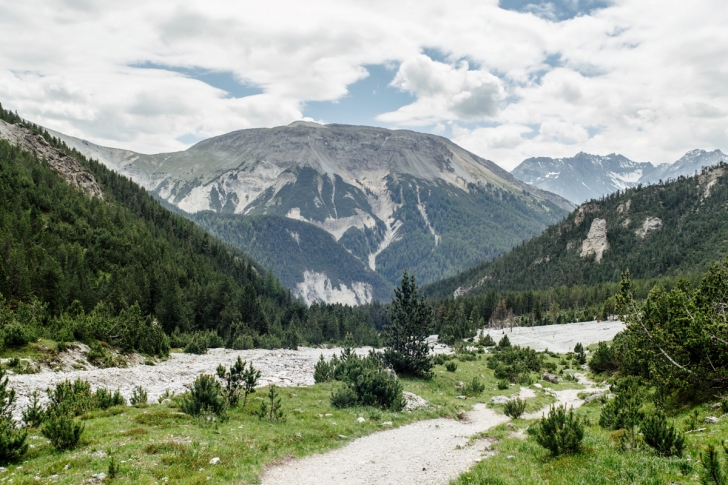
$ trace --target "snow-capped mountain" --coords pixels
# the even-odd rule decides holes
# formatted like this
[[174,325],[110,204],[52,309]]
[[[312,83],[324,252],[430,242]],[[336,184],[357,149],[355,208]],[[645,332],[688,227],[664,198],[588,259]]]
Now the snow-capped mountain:
[[605,156],[593,155],[582,152],[571,158],[558,158],[540,157],[526,159],[512,171],[513,175],[522,180],[537,187],[557,194],[577,204],[640,184],[649,184],[663,180],[692,175],[703,167],[712,166],[727,158],[725,154],[719,150],[708,152],[704,150],[692,150],[675,163],[655,166],[648,162],[635,162],[621,155],[613,154]]
[[[423,283],[451,275],[482,260],[490,259],[562,218],[573,205],[561,197],[527,185],[493,163],[469,152],[442,137],[408,131],[369,127],[296,122],[284,127],[242,130],[205,140],[183,152],[149,155],[102,147],[54,132],[70,146],[128,176],[165,201],[190,214],[212,211],[220,217],[195,218],[212,232],[235,243],[282,276],[284,283],[298,294],[312,300],[337,301],[332,295],[347,294],[359,303],[377,298],[376,277],[390,285],[398,281],[405,266]],[[259,221],[237,228],[251,237],[235,237],[230,227],[235,224],[235,217],[277,217],[275,225]],[[326,262],[322,255],[336,255],[330,244],[343,248],[350,259]],[[311,231],[292,226],[292,222],[306,223]],[[315,228],[328,234],[328,241],[313,233]],[[285,234],[287,249],[276,250]],[[288,271],[295,262],[296,275]],[[285,232],[274,229],[288,224]],[[360,278],[367,271],[369,281]]]

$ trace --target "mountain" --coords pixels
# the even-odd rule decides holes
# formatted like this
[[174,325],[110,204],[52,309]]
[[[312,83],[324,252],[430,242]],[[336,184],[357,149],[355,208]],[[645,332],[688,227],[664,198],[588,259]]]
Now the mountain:
[[492,261],[482,263],[452,278],[430,285],[423,290],[427,295],[442,297],[483,293],[489,290],[533,290],[557,288],[561,286],[590,285],[618,281],[620,273],[629,268],[633,278],[644,279],[664,276],[687,275],[703,272],[708,265],[725,258],[728,251],[728,218],[723,217],[728,206],[728,165],[721,164],[692,177],[683,177],[664,183],[637,187],[582,204],[563,221],[550,227],[540,235]]
[[560,195],[577,204],[593,199],[597,199],[607,194],[642,184],[649,184],[682,176],[690,176],[706,167],[712,166],[726,159],[726,155],[719,150],[708,152],[704,150],[692,150],[679,160],[671,164],[663,164],[655,166],[648,162],[634,162],[621,155],[615,154],[604,156],[593,155],[582,152],[571,158],[556,158],[540,157],[526,159],[512,171],[513,175],[522,180],[537,187]]
[[[246,324],[254,325],[249,330],[259,335],[268,333],[273,322],[278,321],[296,304],[279,281],[265,277],[263,268],[242,252],[210,236],[193,223],[165,209],[141,187],[96,162],[90,161],[64,146],[38,127],[26,123],[0,107],[0,292],[0,311],[5,300],[11,308],[36,302],[40,311],[48,311],[50,317],[57,317],[71,307],[75,316],[96,311],[110,318],[136,305],[140,314],[153,316],[166,333],[215,329],[222,336],[231,336],[231,322],[236,321],[241,331]],[[87,333],[74,331],[63,338],[84,339]]]
[[[443,137],[413,132],[369,127],[296,122],[284,127],[242,130],[205,140],[182,152],[148,155],[101,147],[79,139],[52,132],[70,146],[136,181],[156,196],[190,214],[209,213],[196,219],[202,226],[267,262],[295,294],[320,301],[333,301],[348,294],[343,301],[368,301],[386,293],[381,285],[395,285],[406,267],[424,283],[454,274],[482,260],[491,259],[562,218],[574,206],[565,199],[523,183],[495,164],[463,149]],[[332,237],[327,240],[316,234],[312,252],[293,250],[281,257],[282,237],[288,244],[316,231],[292,229],[291,221],[299,221],[324,231]],[[234,223],[235,219],[256,216],[256,221]],[[251,236],[242,239],[234,231],[243,231]],[[286,225],[286,235],[276,224]],[[295,259],[295,273],[289,264]]]

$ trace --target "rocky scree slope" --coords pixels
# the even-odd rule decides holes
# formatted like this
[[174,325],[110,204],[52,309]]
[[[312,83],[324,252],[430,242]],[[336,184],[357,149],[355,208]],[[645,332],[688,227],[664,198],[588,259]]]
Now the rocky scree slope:
[[[295,254],[304,267],[283,279],[284,284],[303,297],[335,302],[337,294],[346,294],[360,302],[376,299],[383,285],[395,285],[405,266],[424,283],[452,275],[476,262],[496,256],[562,218],[574,206],[563,198],[523,183],[492,162],[484,160],[441,137],[404,130],[393,131],[380,128],[296,122],[284,127],[242,130],[205,140],[183,152],[147,155],[101,147],[57,133],[70,146],[139,182],[156,196],[190,214],[211,213],[198,221],[221,237],[231,232],[235,217],[272,216],[305,223],[328,233],[332,238],[318,247],[320,255]],[[274,251],[281,245],[274,231],[256,233],[256,242],[231,241],[246,251]],[[334,244],[344,248],[358,262],[357,277],[347,271],[331,272],[331,266],[351,266],[330,259],[322,265],[323,255],[335,258]],[[260,252],[257,258],[273,262],[270,267],[280,275],[294,259],[293,252],[288,259]],[[302,232],[287,226],[292,241],[303,237]],[[216,219],[220,213],[236,216]]]
[[680,176],[691,176],[705,167],[710,167],[728,158],[722,151],[716,150],[710,152],[703,150],[692,150],[674,163],[655,166],[648,162],[635,162],[615,153],[605,156],[592,155],[582,152],[571,158],[559,158],[539,157],[526,159],[512,171],[513,175],[522,180],[537,187],[560,195],[577,204],[606,195],[619,190],[676,178]]
[[545,232],[492,261],[483,263],[454,277],[423,288],[426,295],[442,297],[484,293],[489,290],[529,290],[554,288],[564,285],[592,285],[609,281],[619,281],[619,273],[629,268],[633,278],[650,278],[668,275],[688,275],[703,272],[708,265],[723,259],[728,252],[728,219],[722,216],[728,208],[728,166],[722,164],[693,177],[681,177],[671,182],[634,188],[582,204],[563,221],[548,228]]

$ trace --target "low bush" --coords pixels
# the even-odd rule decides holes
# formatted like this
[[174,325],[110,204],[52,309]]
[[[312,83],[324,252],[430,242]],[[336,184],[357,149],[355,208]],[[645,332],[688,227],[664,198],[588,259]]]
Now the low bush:
[[432,361],[434,365],[443,365],[454,358],[454,356],[450,354],[438,354],[438,355],[433,356]]
[[67,380],[57,384],[55,388],[47,390],[47,394],[49,399],[46,410],[48,415],[65,415],[78,416],[97,407],[95,397],[88,382],[77,378],[73,383]]
[[610,345],[605,342],[599,342],[597,348],[593,353],[589,363],[589,368],[596,373],[614,373],[617,369],[618,365],[615,359],[614,349]]
[[0,463],[4,465],[17,461],[25,454],[28,448],[28,444],[26,442],[27,432],[16,429],[15,422],[13,418],[13,411],[15,407],[16,395],[14,389],[8,387],[8,379],[6,375],[6,371],[0,368]]
[[451,362],[447,362],[445,365],[446,370],[450,372],[455,372],[457,369],[457,363],[450,361]]
[[511,343],[507,335],[504,335],[500,340],[497,345],[497,348],[501,349],[505,349],[506,348],[511,347]]
[[332,406],[336,408],[345,408],[349,407],[356,406],[358,402],[358,397],[355,391],[351,389],[348,385],[345,385],[340,387],[333,391],[330,397],[330,401]]
[[685,440],[684,436],[668,423],[664,413],[658,410],[658,411],[644,419],[640,427],[646,443],[653,448],[662,456],[681,456],[685,445]]
[[107,409],[113,406],[121,406],[126,405],[126,401],[121,394],[119,389],[113,392],[103,388],[98,388],[95,394],[95,406],[101,409]]
[[523,415],[525,411],[527,405],[526,401],[519,398],[515,398],[506,402],[504,405],[504,414],[509,417],[516,419]]
[[132,395],[130,398],[130,404],[135,407],[146,406],[148,403],[148,395],[146,390],[142,386],[138,386],[133,389]]
[[235,350],[246,350],[254,348],[254,342],[252,336],[248,335],[240,335],[235,338],[232,343],[231,347]]
[[467,383],[463,389],[464,394],[470,396],[476,396],[481,394],[485,389],[485,385],[480,381],[478,377],[474,377],[471,382]]
[[497,388],[500,390],[505,390],[509,388],[511,386],[510,385],[509,381],[505,379],[502,379],[497,382]]
[[331,363],[325,360],[325,359],[322,353],[319,359],[315,365],[314,370],[314,379],[316,383],[327,382],[334,379],[334,369]]
[[497,344],[496,343],[490,335],[491,334],[483,334],[485,335],[481,335],[478,341],[478,344],[483,346],[486,347],[493,347]]
[[581,443],[584,437],[584,432],[583,425],[579,419],[573,415],[573,408],[567,412],[565,406],[552,406],[547,417],[542,417],[540,424],[539,431],[536,437],[538,444],[549,450],[554,457],[563,454],[577,453],[580,449]]
[[8,324],[3,328],[2,333],[3,340],[6,347],[14,348],[21,347],[38,338],[37,337],[34,331],[28,326],[17,322],[13,322]]
[[54,448],[58,450],[66,450],[74,448],[78,443],[84,430],[84,425],[78,422],[71,416],[64,414],[50,415],[41,429],[41,433],[49,440]]
[[195,417],[211,420],[216,419],[221,421],[227,419],[227,402],[223,394],[220,383],[212,375],[202,374],[196,378],[191,389],[183,395],[181,405],[181,410],[185,413]]
[[260,407],[255,414],[261,419],[265,419],[272,423],[275,422],[285,422],[286,417],[282,409],[281,399],[278,395],[277,387],[274,385],[270,385],[267,400],[263,400]]
[[45,418],[45,411],[43,407],[40,403],[40,393],[36,390],[32,392],[29,405],[22,411],[22,422],[24,427],[37,428],[42,424]]
[[[728,475],[724,470],[719,458],[719,452],[717,447],[711,444],[711,445],[706,446],[705,451],[700,454],[700,459],[702,466],[701,479],[701,483],[705,485],[726,485],[728,482]],[[724,452],[728,455],[728,447],[723,443]]]
[[208,350],[207,341],[203,337],[197,334],[192,337],[184,348],[184,353],[191,354],[201,355],[206,354]]
[[586,353],[584,348],[582,344],[581,343],[577,343],[574,349],[574,356],[578,365],[581,365],[586,364],[587,360],[586,359]]

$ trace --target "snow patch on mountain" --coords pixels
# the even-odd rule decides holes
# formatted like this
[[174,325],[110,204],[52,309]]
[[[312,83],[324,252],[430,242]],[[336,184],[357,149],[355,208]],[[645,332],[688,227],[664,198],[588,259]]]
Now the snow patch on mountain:
[[373,296],[373,289],[370,284],[362,282],[351,282],[351,288],[342,282],[338,286],[332,283],[330,279],[326,274],[312,271],[305,271],[303,275],[304,280],[297,284],[293,292],[295,296],[300,297],[309,305],[315,301],[320,302],[335,302],[348,305],[357,305],[371,303]]

